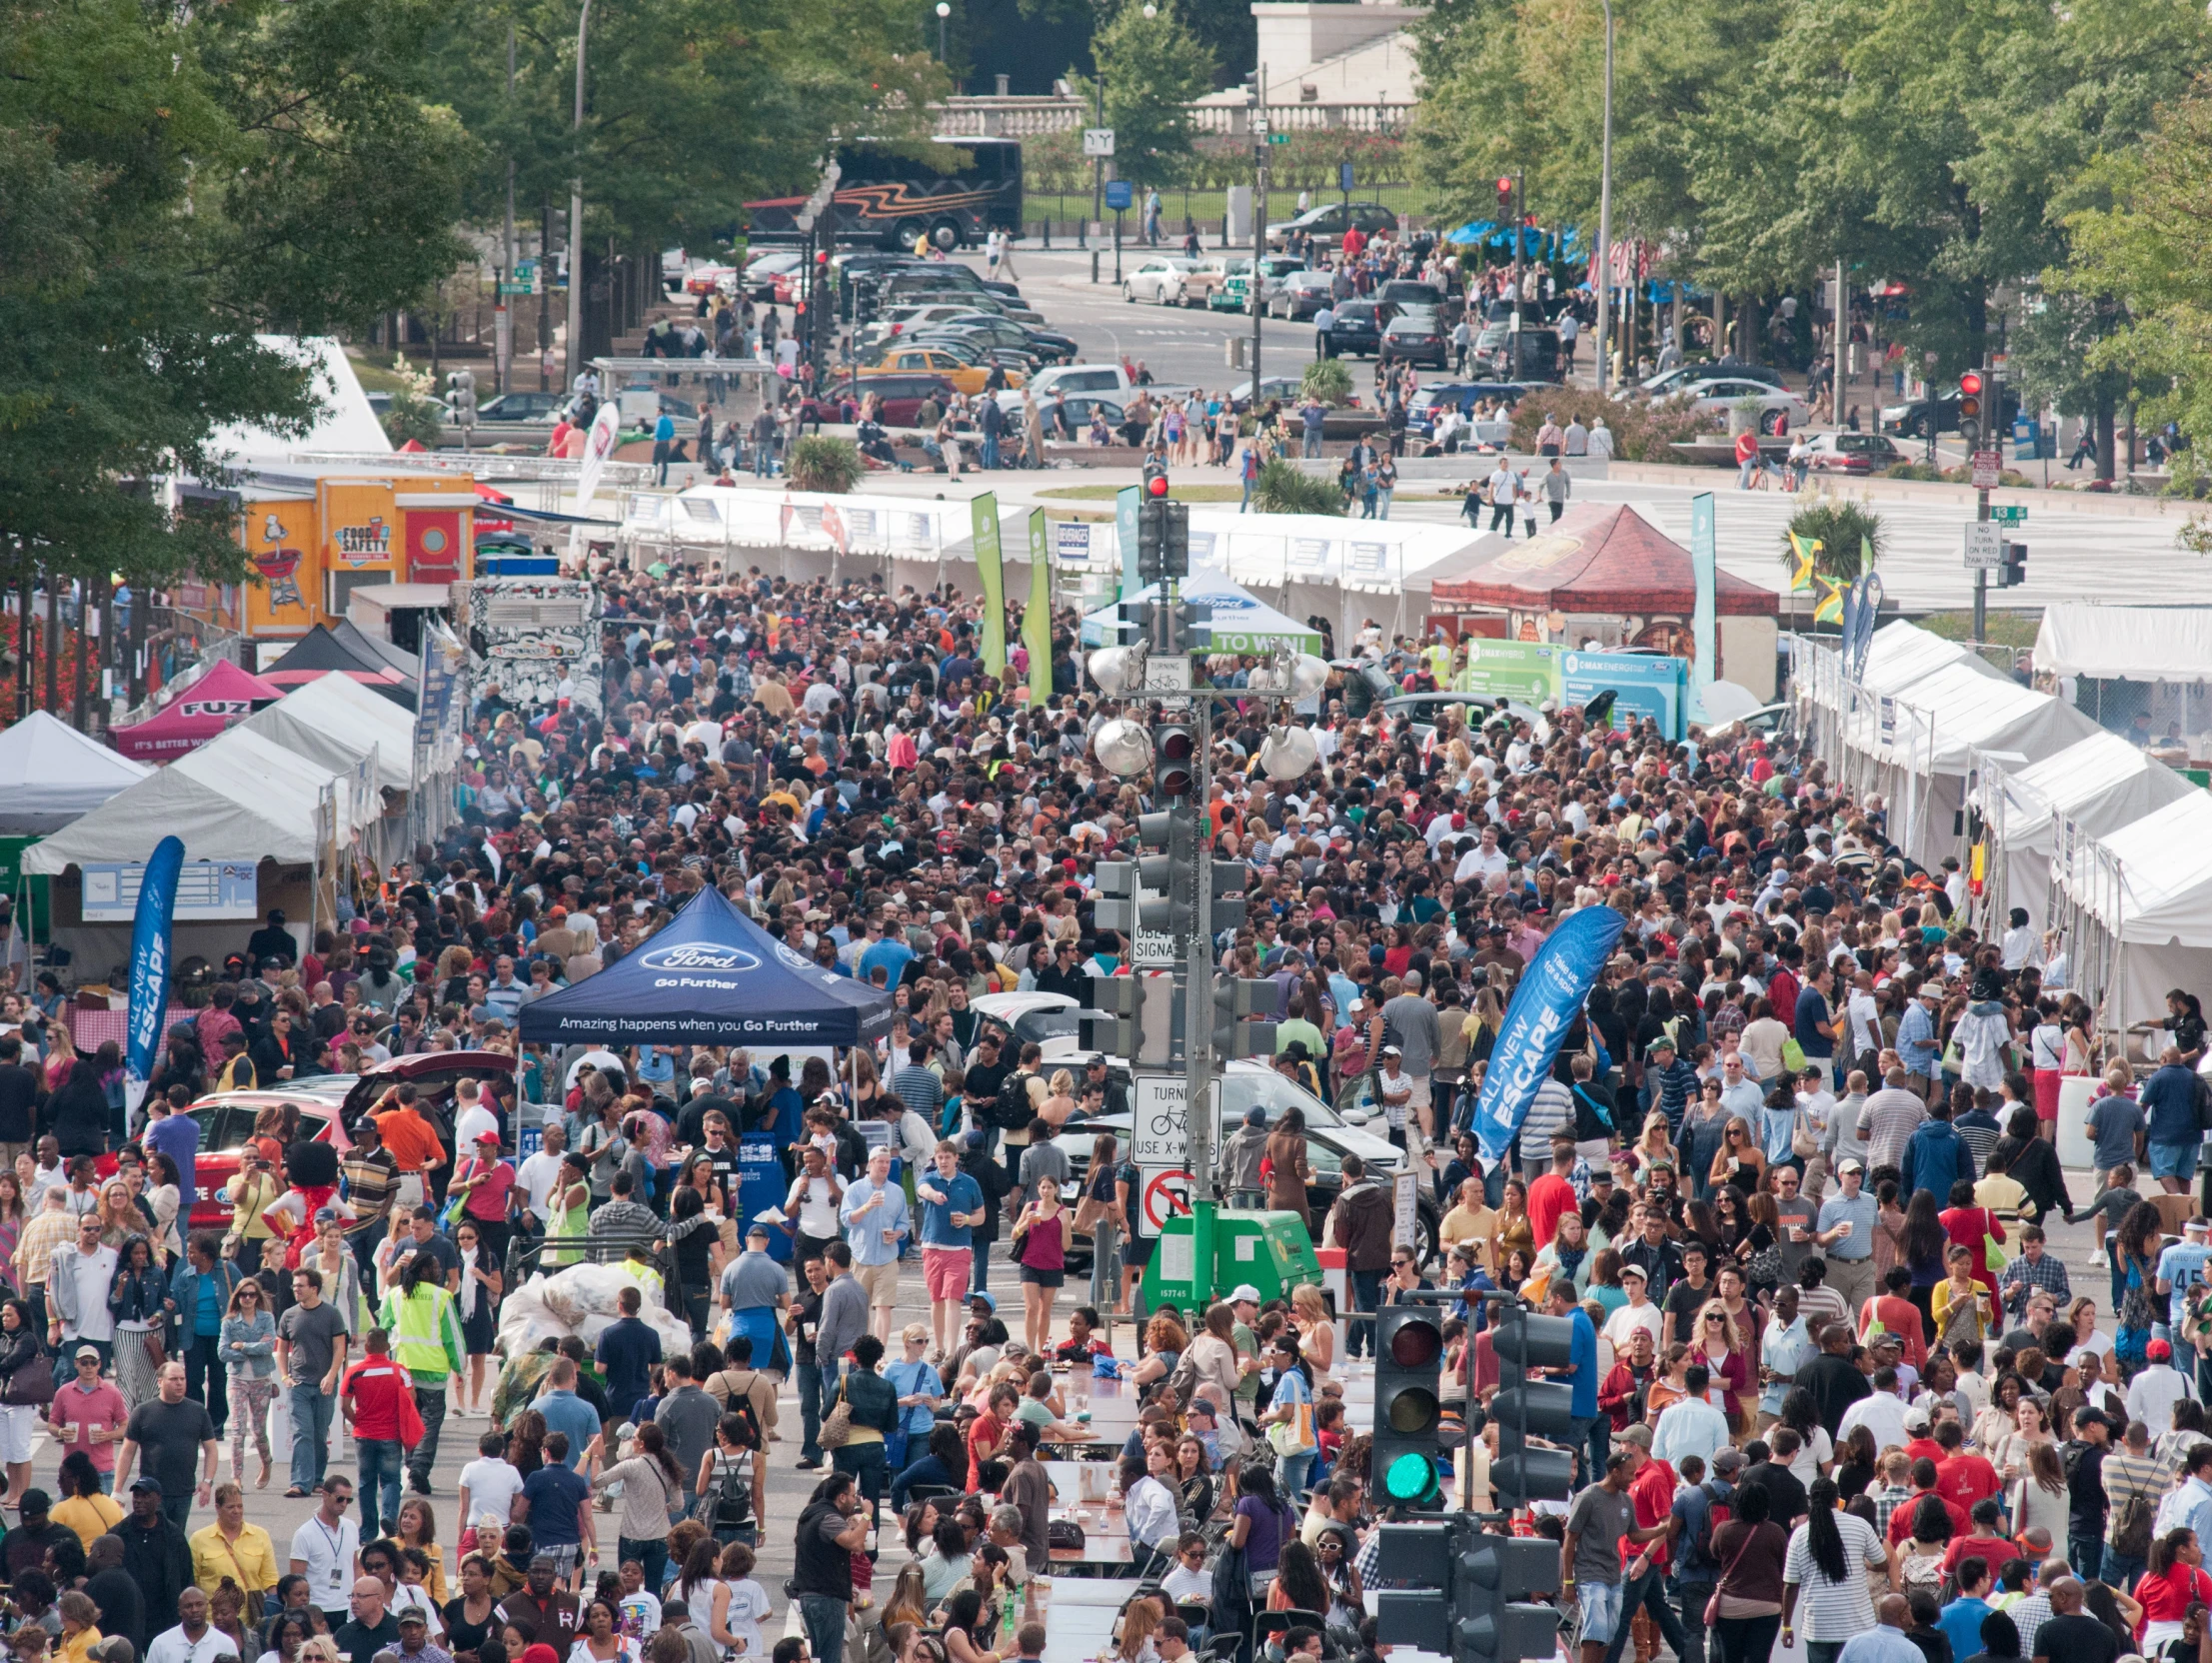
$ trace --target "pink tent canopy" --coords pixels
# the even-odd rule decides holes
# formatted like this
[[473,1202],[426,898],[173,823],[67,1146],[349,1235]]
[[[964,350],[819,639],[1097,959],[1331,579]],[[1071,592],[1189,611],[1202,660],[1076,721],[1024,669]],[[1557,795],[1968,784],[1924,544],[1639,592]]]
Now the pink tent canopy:
[[111,738],[116,749],[125,756],[141,762],[158,763],[172,760],[199,749],[264,706],[283,698],[283,692],[227,660],[220,661],[155,716],[142,723],[112,731]]

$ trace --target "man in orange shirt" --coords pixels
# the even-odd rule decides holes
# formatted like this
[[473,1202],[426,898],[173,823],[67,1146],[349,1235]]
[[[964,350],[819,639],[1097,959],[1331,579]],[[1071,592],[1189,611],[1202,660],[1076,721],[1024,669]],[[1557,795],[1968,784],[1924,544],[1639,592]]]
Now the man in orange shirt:
[[435,1129],[416,1107],[418,1089],[411,1081],[392,1086],[368,1114],[376,1124],[386,1150],[393,1155],[399,1172],[398,1203],[403,1206],[420,1206],[428,1200],[425,1174],[445,1162],[445,1151]]
[[1528,1189],[1527,1208],[1534,1242],[1538,1251],[1553,1243],[1558,1221],[1567,1211],[1578,1207],[1578,1200],[1568,1175],[1572,1172],[1576,1156],[1574,1142],[1554,1139],[1551,1149],[1551,1170],[1535,1179]]

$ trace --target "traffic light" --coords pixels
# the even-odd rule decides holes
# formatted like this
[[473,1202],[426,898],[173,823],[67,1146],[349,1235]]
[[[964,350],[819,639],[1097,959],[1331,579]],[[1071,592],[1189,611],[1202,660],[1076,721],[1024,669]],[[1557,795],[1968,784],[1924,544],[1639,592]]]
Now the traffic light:
[[1394,1579],[1411,1582],[1414,1587],[1377,1591],[1377,1641],[1386,1646],[1401,1645],[1452,1658],[1455,1663],[1504,1663],[1509,1660],[1549,1658],[1556,1650],[1558,1614],[1554,1607],[1533,1602],[1530,1596],[1556,1594],[1559,1588],[1559,1549],[1545,1537],[1520,1538],[1483,1531],[1480,1520],[1462,1513],[1440,1522],[1382,1523],[1381,1554]]
[[1163,572],[1166,577],[1178,581],[1187,579],[1189,572],[1188,554],[1189,542],[1188,504],[1163,500],[1159,506],[1163,533],[1162,548]]
[[1147,586],[1161,582],[1165,575],[1165,504],[1147,497],[1140,501],[1137,518],[1138,571],[1139,582]]
[[465,369],[449,373],[447,377],[448,401],[454,417],[454,425],[464,430],[473,429],[478,422],[475,374]]
[[1155,799],[1168,803],[1190,805],[1195,795],[1198,730],[1188,719],[1175,717],[1156,724],[1153,731],[1155,758],[1153,778]]
[[1209,910],[1209,926],[1215,931],[1241,925],[1246,917],[1245,888],[1247,866],[1241,861],[1209,862],[1212,885]]
[[1441,1434],[1440,1370],[1443,1347],[1441,1308],[1422,1305],[1388,1305],[1376,1315],[1373,1438],[1369,1461],[1370,1484],[1385,1503],[1409,1507],[1429,1506],[1438,1493],[1436,1466]]
[[1958,430],[1962,440],[1970,447],[1976,445],[1983,429],[1984,417],[1984,378],[1979,371],[1970,370],[1961,375],[1958,414]]
[[854,302],[854,316],[857,324],[865,326],[876,321],[878,313],[878,292],[876,283],[863,281],[856,284]]
[[1112,929],[1127,937],[1136,926],[1135,903],[1136,868],[1131,861],[1100,861],[1093,870],[1096,896],[1094,903],[1094,925],[1100,929]]
[[1168,477],[1164,466],[1156,462],[1147,462],[1142,468],[1140,482],[1141,497],[1145,502],[1164,501],[1168,494]]
[[[1492,1465],[1492,1482],[1501,1505],[1512,1509],[1540,1499],[1565,1500],[1571,1492],[1574,1461],[1570,1446],[1575,1427],[1570,1386],[1531,1380],[1528,1371],[1535,1368],[1564,1369],[1572,1365],[1573,1331],[1570,1317],[1534,1316],[1515,1303],[1507,1303],[1493,1332],[1500,1384],[1488,1408],[1488,1420],[1498,1428],[1497,1455]],[[1533,1434],[1561,1446],[1556,1449],[1536,1449],[1524,1441]]]
[[1281,1010],[1280,986],[1270,978],[1251,979],[1224,976],[1213,981],[1214,1014],[1211,1047],[1216,1062],[1255,1057],[1270,1058],[1275,1052],[1276,1024],[1273,1019]]
[[1077,1011],[1079,1048],[1138,1065],[1163,1066],[1171,1060],[1175,1012],[1173,976],[1136,970],[1128,975],[1093,975],[1093,1008]]
[[1997,588],[2017,587],[2025,584],[2028,549],[2024,543],[2005,542],[2001,547],[2002,563],[1998,571]]
[[1497,203],[1497,222],[1500,230],[1510,225],[1515,221],[1513,205],[1513,180],[1508,176],[1500,176],[1496,181]]

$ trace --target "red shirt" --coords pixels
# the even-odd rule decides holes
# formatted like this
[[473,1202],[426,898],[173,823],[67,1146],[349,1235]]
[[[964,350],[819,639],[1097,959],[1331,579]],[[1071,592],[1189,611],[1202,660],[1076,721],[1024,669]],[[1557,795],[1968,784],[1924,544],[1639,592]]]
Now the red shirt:
[[1901,1543],[1910,1537],[1913,1518],[1923,1496],[1932,1496],[1943,1505],[1950,1518],[1954,1540],[1970,1531],[1971,1523],[1966,1510],[1932,1490],[1916,1492],[1910,1500],[1899,1504],[1892,1515],[1887,1532],[1887,1540],[1892,1546]]
[[1924,1457],[1939,1467],[1937,1490],[1941,1492],[1943,1487],[1940,1481],[1940,1468],[1944,1459],[1943,1449],[1933,1438],[1925,1436],[1911,1439],[1901,1448],[1908,1458],[1915,1461]]
[[1937,1491],[1946,1499],[1970,1511],[1977,1501],[2000,1493],[2001,1483],[1992,1464],[1979,1454],[1963,1451],[1938,1462]]
[[968,1487],[972,1492],[982,1489],[980,1466],[985,1459],[996,1459],[995,1449],[1007,1430],[1007,1423],[988,1411],[972,1422],[968,1440],[969,1461]]
[[2199,1602],[2212,1603],[2212,1578],[2202,1569],[2177,1565],[2162,1575],[2146,1575],[2139,1583],[2134,1596],[2143,1608],[2144,1624],[2136,1629],[2139,1640],[2150,1621],[2181,1621],[2190,1603]]
[[1859,1326],[1862,1343],[1870,1329],[1870,1320],[1878,1320],[1886,1331],[1898,1333],[1904,1339],[1902,1361],[1917,1370],[1925,1364],[1926,1355],[1920,1312],[1910,1299],[1883,1294],[1869,1300],[1862,1311]]
[[1529,1184],[1527,1206],[1535,1248],[1540,1251],[1554,1242],[1559,1219],[1569,1210],[1577,1209],[1578,1204],[1572,1184],[1566,1178],[1547,1171]]
[[1946,1574],[1955,1573],[1957,1566],[1965,1557],[1981,1556],[1991,1568],[1992,1578],[2005,1561],[2020,1554],[2017,1544],[2005,1538],[1988,1538],[1976,1535],[1955,1537],[1948,1546],[1942,1563]]
[[497,1222],[505,1219],[510,1209],[510,1197],[516,1178],[515,1168],[497,1159],[486,1163],[479,1157],[471,1160],[471,1168],[457,1174],[462,1181],[477,1179],[476,1186],[470,1190],[464,1204],[466,1212],[473,1218]]
[[[1635,1526],[1641,1530],[1665,1522],[1670,1516],[1677,1479],[1669,1463],[1654,1457],[1644,1460],[1629,1485],[1628,1495],[1633,1505]],[[1651,1566],[1663,1569],[1668,1565],[1667,1540],[1663,1537],[1639,1546],[1622,1537],[1618,1545],[1623,1568],[1640,1552],[1647,1554]]]
[[412,1388],[404,1369],[387,1357],[370,1357],[346,1370],[340,1395],[354,1404],[353,1430],[357,1439],[397,1440],[400,1436],[400,1396]]

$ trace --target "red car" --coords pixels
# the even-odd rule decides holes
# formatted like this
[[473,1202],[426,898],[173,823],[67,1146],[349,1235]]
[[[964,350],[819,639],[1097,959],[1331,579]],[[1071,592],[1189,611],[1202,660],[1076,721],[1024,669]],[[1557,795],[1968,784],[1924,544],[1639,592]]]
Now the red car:
[[[428,1052],[396,1058],[360,1075],[315,1076],[292,1086],[214,1093],[200,1098],[186,1112],[200,1126],[200,1145],[195,1161],[196,1198],[188,1227],[221,1233],[229,1228],[232,1208],[218,1197],[240,1168],[243,1147],[263,1110],[291,1102],[301,1109],[301,1136],[332,1143],[342,1155],[352,1146],[343,1124],[376,1101],[391,1086],[405,1081],[417,1084],[451,1154],[451,1106],[455,1086],[460,1079],[515,1075],[516,1060],[505,1053],[482,1051]],[[115,1170],[116,1156],[110,1153],[98,1159],[102,1178]]]
[[[916,372],[873,375],[863,378],[859,385],[859,395],[874,394],[882,400],[882,419],[885,426],[893,428],[915,427],[917,414],[923,402],[934,400],[941,410],[948,407],[955,391],[952,382],[942,375]],[[842,380],[825,390],[825,398],[835,400],[856,396],[853,382]]]

